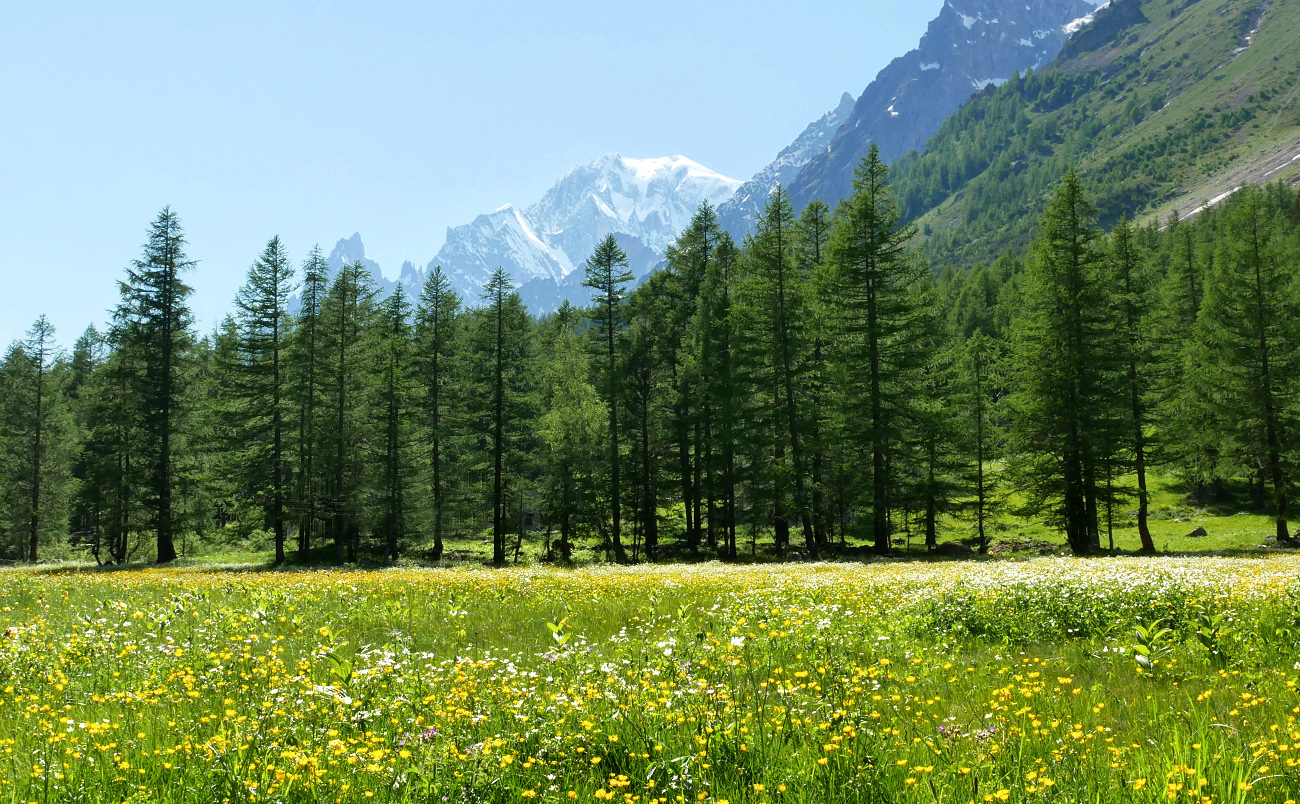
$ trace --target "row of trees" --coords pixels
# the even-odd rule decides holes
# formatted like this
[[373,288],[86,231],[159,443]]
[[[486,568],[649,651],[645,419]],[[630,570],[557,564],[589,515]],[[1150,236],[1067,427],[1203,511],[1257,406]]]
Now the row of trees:
[[1052,518],[1078,553],[1096,550],[1117,512],[1134,508],[1144,550],[1154,550],[1147,523],[1147,474],[1156,464],[1180,472],[1203,492],[1230,478],[1246,478],[1277,512],[1277,540],[1288,543],[1287,504],[1296,452],[1297,281],[1296,195],[1282,186],[1247,191],[1195,220],[1139,229],[1123,220],[1107,235],[1072,170],[1055,191],[1030,254],[963,271],[928,269],[892,196],[887,169],[873,149],[855,173],[854,193],[833,211],[816,201],[797,215],[783,189],[772,194],[753,234],[738,246],[704,204],[667,254],[667,264],[632,291],[627,258],[612,235],[601,243],[585,267],[593,305],[533,320],[501,271],[469,308],[440,270],[433,271],[414,306],[401,289],[382,300],[362,264],[331,271],[316,249],[298,269],[277,237],[254,262],[230,316],[207,339],[194,336],[183,276],[190,266],[177,216],[164,209],[122,285],[122,299],[105,333],[90,328],[65,357],[43,317],[1,365],[0,542],[11,556],[35,560],[44,545],[71,537],[104,562],[174,558],[188,539],[240,538],[266,530],[281,563],[292,554],[355,562],[368,553],[391,560],[416,547],[437,560],[452,539],[491,537],[493,563],[506,563],[528,530],[542,530],[548,557],[566,562],[585,544],[619,562],[706,550],[731,559],[770,540],[775,552],[817,555],[863,541],[885,553],[900,530],[919,531],[933,548],[944,521],[968,520],[982,552],[989,546],[989,518],[1017,491],[1015,513]]

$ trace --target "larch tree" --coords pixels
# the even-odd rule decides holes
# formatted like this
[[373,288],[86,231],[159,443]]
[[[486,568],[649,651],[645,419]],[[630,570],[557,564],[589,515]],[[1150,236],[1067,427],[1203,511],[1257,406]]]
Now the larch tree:
[[547,471],[546,494],[549,521],[558,525],[560,531],[559,558],[566,563],[571,561],[575,538],[581,526],[589,525],[601,515],[596,504],[599,470],[602,459],[602,436],[607,434],[607,412],[600,396],[588,380],[588,366],[581,342],[570,324],[562,323],[552,345],[546,367],[546,409],[538,422]]
[[39,559],[39,547],[66,533],[73,446],[73,424],[64,395],[68,368],[54,340],[54,328],[42,314],[27,332],[25,338],[12,346],[0,366],[0,488],[0,540],[6,541],[14,557],[31,561]]
[[1072,551],[1081,554],[1099,549],[1098,507],[1122,415],[1122,389],[1116,387],[1118,351],[1114,340],[1110,266],[1094,210],[1075,171],[1068,170],[1044,213],[1021,287],[1020,313],[1013,323],[1010,377],[1011,449],[1013,473],[1032,511],[1051,511],[1062,526]]
[[1000,387],[999,368],[1003,345],[998,341],[985,335],[982,329],[976,329],[961,347],[957,359],[957,397],[965,412],[966,429],[973,472],[974,509],[979,543],[978,550],[981,555],[988,554],[989,542],[987,522],[996,494],[999,475],[990,471],[990,462],[999,456],[999,431],[997,425],[997,395]]
[[864,479],[870,487],[871,535],[876,553],[890,551],[890,496],[896,489],[890,474],[892,453],[903,441],[907,407],[916,377],[925,364],[924,340],[919,336],[933,302],[922,292],[927,269],[923,261],[907,248],[917,231],[913,225],[904,225],[888,180],[888,169],[874,144],[855,170],[852,195],[839,203],[828,251],[831,280],[827,285],[837,308],[836,346],[844,412],[852,411],[846,434],[869,451],[869,474]]
[[491,480],[490,500],[493,535],[493,565],[502,566],[506,563],[506,532],[507,480],[521,481],[519,466],[525,446],[525,430],[532,414],[531,383],[528,366],[531,358],[531,321],[507,274],[498,268],[484,287],[481,306],[474,311],[471,336],[470,379],[475,388],[472,427],[485,448]]
[[249,270],[246,282],[235,297],[236,321],[239,341],[235,392],[244,402],[245,418],[239,423],[250,446],[248,472],[263,497],[259,502],[268,515],[273,533],[276,565],[284,563],[286,532],[286,488],[285,431],[291,420],[287,401],[284,358],[289,324],[288,308],[290,296],[296,288],[293,267],[279,236],[272,238]]
[[809,495],[812,512],[815,543],[819,549],[828,543],[831,517],[828,507],[824,478],[829,466],[826,448],[824,422],[828,414],[826,402],[829,398],[826,386],[826,324],[828,317],[818,308],[823,295],[819,289],[826,280],[826,257],[832,226],[831,212],[826,202],[814,199],[805,206],[797,224],[796,262],[807,305],[805,324],[811,344],[811,353],[805,382],[808,396],[807,435],[807,452],[811,487]]
[[413,404],[412,358],[413,342],[409,319],[410,307],[404,288],[398,287],[385,299],[378,312],[378,339],[376,360],[380,375],[377,391],[377,411],[382,420],[381,450],[379,457],[381,484],[377,494],[378,512],[378,534],[386,560],[396,562],[407,534],[411,462],[410,453],[413,440]]
[[1295,472],[1292,462],[1295,440],[1300,433],[1300,406],[1296,405],[1297,375],[1300,370],[1300,290],[1293,267],[1294,254],[1289,252],[1266,208],[1262,191],[1249,188],[1228,216],[1227,236],[1220,241],[1215,267],[1206,284],[1204,301],[1196,333],[1196,349],[1207,371],[1197,384],[1202,405],[1212,410],[1224,426],[1225,453],[1251,474],[1261,469],[1272,485],[1277,542],[1286,545],[1294,541],[1288,529],[1289,489]]
[[320,502],[323,487],[319,449],[322,442],[321,411],[320,404],[324,394],[322,362],[323,337],[322,320],[323,305],[329,291],[328,267],[317,245],[310,253],[304,263],[299,308],[292,324],[286,355],[290,395],[294,402],[297,426],[296,445],[297,466],[294,499],[294,506],[298,521],[296,550],[300,559],[305,559],[311,548],[313,531],[322,514]]
[[797,223],[788,193],[779,184],[768,198],[752,236],[746,240],[745,279],[743,283],[743,337],[747,344],[753,399],[766,401],[755,405],[753,426],[762,430],[771,449],[767,459],[775,537],[778,551],[789,546],[791,517],[800,521],[805,548],[814,555],[818,550],[814,530],[805,447],[807,407],[802,395],[810,365],[807,321],[809,310],[805,301],[806,285],[797,267]]
[[419,403],[422,411],[428,449],[429,489],[432,510],[433,560],[441,558],[444,548],[444,531],[448,508],[448,468],[457,401],[455,382],[461,330],[461,300],[439,265],[426,278],[416,312],[416,370],[419,374],[422,397]]
[[372,423],[368,414],[367,391],[372,379],[373,353],[370,332],[374,322],[376,289],[368,271],[361,262],[344,265],[338,272],[322,305],[322,359],[326,382],[323,399],[325,428],[326,498],[329,510],[328,532],[335,546],[336,562],[357,561],[360,544],[364,459],[371,446]]
[[702,285],[713,261],[717,259],[718,248],[724,234],[713,207],[706,201],[700,205],[688,226],[668,248],[665,257],[667,266],[661,279],[652,279],[651,285],[658,290],[660,307],[667,316],[659,325],[664,333],[657,344],[672,396],[670,425],[675,446],[677,477],[684,509],[686,543],[693,550],[698,549],[705,532],[703,512],[703,447],[704,422],[701,415],[698,382],[698,356],[692,353],[686,334],[695,315]]
[[1149,334],[1152,287],[1131,224],[1123,216],[1111,232],[1111,256],[1117,284],[1118,322],[1124,355],[1129,422],[1128,448],[1137,483],[1137,523],[1142,552],[1150,554],[1156,552],[1148,523],[1149,499],[1147,472],[1150,457],[1148,430],[1150,426],[1148,408],[1151,391],[1150,371],[1153,360],[1153,351]]
[[627,256],[611,233],[601,241],[586,262],[583,286],[593,290],[592,320],[595,325],[594,334],[601,343],[604,353],[600,384],[608,414],[608,438],[610,483],[611,539],[616,562],[626,564],[627,556],[621,536],[621,509],[619,425],[618,409],[619,377],[616,348],[624,323],[623,301],[627,286],[634,278],[630,270]]
[[175,542],[181,524],[174,496],[178,475],[174,451],[185,416],[185,358],[193,343],[192,314],[187,303],[192,291],[182,276],[196,264],[185,255],[185,241],[179,217],[166,206],[152,222],[142,257],[127,269],[127,279],[120,283],[123,335],[142,364],[133,391],[133,401],[141,410],[141,425],[148,441],[141,445],[149,489],[150,524],[156,536],[156,561],[167,564],[177,558]]

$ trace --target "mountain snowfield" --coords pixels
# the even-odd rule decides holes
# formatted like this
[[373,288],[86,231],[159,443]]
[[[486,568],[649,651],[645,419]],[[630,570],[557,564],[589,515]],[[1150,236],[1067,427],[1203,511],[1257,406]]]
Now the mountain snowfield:
[[439,265],[468,304],[475,305],[485,283],[499,266],[510,275],[531,313],[550,313],[566,299],[584,305],[591,291],[581,288],[586,260],[601,239],[612,233],[629,257],[632,271],[639,281],[663,260],[663,254],[705,200],[716,206],[733,195],[742,182],[720,174],[684,156],[637,159],[609,153],[591,163],[575,167],[558,180],[537,203],[523,209],[507,204],[464,225],[448,228],[445,244],[424,269],[406,261],[396,282],[385,278],[378,265],[366,256],[360,233],[338,241],[327,261],[334,272],[345,263],[363,262],[383,295],[401,285],[413,299],[418,297],[426,277]]
[[601,239],[612,233],[629,256],[635,276],[646,276],[704,201],[716,205],[732,196],[741,184],[683,156],[637,159],[610,153],[593,162],[570,169],[538,202],[522,210],[508,204],[463,226],[448,228],[444,246],[425,269],[426,273],[440,264],[459,292],[472,300],[498,266],[510,274],[533,312],[542,313],[555,309],[564,297],[563,287],[581,283],[584,263]]

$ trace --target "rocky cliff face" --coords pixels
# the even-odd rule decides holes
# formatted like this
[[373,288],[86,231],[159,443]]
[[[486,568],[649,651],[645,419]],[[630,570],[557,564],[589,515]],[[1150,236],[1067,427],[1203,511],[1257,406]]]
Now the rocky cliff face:
[[739,187],[733,196],[717,208],[719,221],[723,228],[732,234],[738,243],[753,230],[755,220],[765,204],[768,196],[778,184],[788,188],[802,170],[813,158],[827,149],[838,130],[850,116],[854,107],[854,97],[846,91],[837,107],[809,125],[792,144],[780,152],[776,159]]
[[874,142],[888,163],[911,150],[923,148],[926,140],[974,93],[992,84],[1000,84],[1014,73],[1029,68],[1040,69],[1057,56],[1066,40],[1101,3],[1093,0],[948,0],[915,50],[893,60],[862,93],[847,120],[838,127],[828,146],[812,157],[787,186],[797,209],[816,197],[832,205],[849,194],[854,167]]

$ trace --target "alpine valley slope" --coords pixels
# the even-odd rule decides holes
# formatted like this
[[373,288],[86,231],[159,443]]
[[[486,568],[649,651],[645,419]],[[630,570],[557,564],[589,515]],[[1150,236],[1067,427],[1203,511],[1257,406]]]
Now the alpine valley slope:
[[974,93],[987,86],[1000,84],[1021,70],[1041,68],[1058,54],[1067,39],[1090,19],[1101,0],[947,0],[916,48],[885,66],[855,103],[847,93],[838,107],[813,123],[770,164],[744,184],[718,211],[721,224],[739,241],[751,230],[757,214],[778,182],[789,190],[797,209],[816,197],[831,205],[849,193],[854,167],[874,142],[887,162],[921,146]]
[[980,93],[947,120],[921,153],[912,152],[894,163],[890,176],[905,217],[919,222],[931,264],[964,267],[993,260],[1006,249],[1024,249],[1053,188],[1068,167],[1077,167],[1106,226],[1123,215],[1149,219],[1197,209],[1206,200],[1221,199],[1242,183],[1300,179],[1300,5],[1300,0],[1118,0],[1073,38],[1048,68]]

